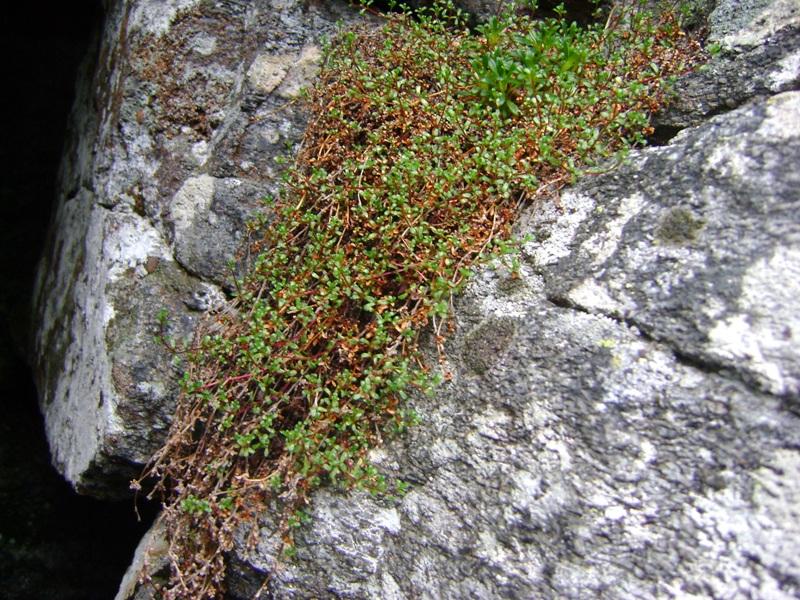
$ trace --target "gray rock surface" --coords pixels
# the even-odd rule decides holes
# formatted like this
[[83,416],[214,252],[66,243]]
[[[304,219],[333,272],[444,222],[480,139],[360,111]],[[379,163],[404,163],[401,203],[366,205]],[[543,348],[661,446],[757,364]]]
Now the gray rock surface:
[[781,29],[800,26],[800,6],[793,0],[716,0],[716,5],[708,18],[709,30],[708,42],[718,42],[726,49],[751,48],[762,44]]
[[[142,538],[131,563],[121,583],[114,600],[145,600],[156,597],[157,593],[154,583],[168,580],[169,574],[168,547],[163,524],[158,518]],[[151,580],[140,584],[138,580],[141,572],[147,572]]]
[[[702,127],[680,134],[672,145],[637,155],[633,165],[611,176],[584,185],[580,195],[570,195],[564,208],[581,215],[601,207],[606,217],[579,224],[570,243],[579,247],[560,257],[548,279],[548,296],[557,302],[624,320],[654,339],[667,343],[681,356],[707,368],[725,370],[763,390],[784,398],[796,411],[800,397],[800,346],[795,338],[800,325],[797,300],[800,289],[800,220],[800,174],[792,167],[800,158],[800,92],[787,92],[714,119]],[[611,206],[586,199],[596,196],[616,198]],[[668,181],[668,201],[662,200]]]
[[715,52],[707,64],[679,79],[676,85],[670,106],[653,120],[660,137],[666,137],[686,127],[699,124],[709,117],[731,110],[753,99],[800,88],[800,5],[792,1],[739,0],[733,1],[719,1],[707,19],[709,32],[705,45]]
[[800,92],[788,92],[747,105],[680,134],[669,146],[638,151],[617,171],[585,181],[562,194],[557,205],[535,207],[519,227],[530,235],[517,276],[503,263],[481,269],[456,305],[457,332],[446,346],[446,367],[453,377],[435,396],[412,401],[424,423],[372,454],[385,473],[413,484],[404,498],[390,500],[324,489],[313,498],[312,524],[300,531],[296,561],[275,563],[276,531],[265,515],[258,547],[248,548],[245,530],[230,563],[230,598],[252,598],[270,572],[269,593],[276,598],[794,598],[800,595],[800,415],[798,405],[800,194],[795,165],[800,157]]
[[161,332],[157,316],[163,309],[171,313],[167,335],[178,340],[189,340],[202,312],[220,302],[232,275],[229,265],[243,239],[245,221],[266,194],[275,193],[279,171],[274,161],[301,138],[305,119],[296,97],[315,72],[322,38],[335,31],[337,21],[352,22],[360,16],[344,2],[149,0],[118,0],[107,3],[107,17],[97,57],[90,57],[81,78],[59,181],[59,196],[49,242],[39,268],[35,296],[32,358],[54,464],[78,490],[100,496],[126,495],[128,480],[163,441],[170,419],[180,369],[170,352],[153,338]]

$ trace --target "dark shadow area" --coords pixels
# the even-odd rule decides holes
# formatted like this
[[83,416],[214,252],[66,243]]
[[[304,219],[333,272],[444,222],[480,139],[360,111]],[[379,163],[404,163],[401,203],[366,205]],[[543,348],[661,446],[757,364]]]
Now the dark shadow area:
[[[569,21],[574,21],[581,25],[588,25],[607,13],[608,9],[604,2],[599,5],[592,0],[538,0],[536,12],[521,8],[519,10],[541,18],[550,17],[562,17]],[[435,0],[375,0],[370,5],[372,9],[384,12],[392,10],[400,10],[403,5],[415,9],[424,6],[430,6]],[[498,12],[502,9],[502,5],[498,4]],[[474,21],[470,24],[475,25]]]
[[[606,3],[599,5],[591,0],[539,0],[536,15],[540,17],[557,17],[562,16],[568,21],[574,21],[580,25],[585,26],[595,22],[607,16],[608,10]],[[563,12],[559,8],[563,6]]]
[[48,448],[42,430],[42,421],[35,402],[35,392],[25,365],[13,359],[5,364],[0,392],[4,398],[18,400],[5,406],[0,424],[0,579],[3,583],[0,597],[9,600],[35,599],[86,600],[90,599],[105,600],[113,598],[138,541],[154,518],[152,507],[139,504],[142,521],[137,523],[133,501],[116,503],[102,502],[75,494],[50,465]]
[[10,600],[34,599],[85,600],[112,598],[138,541],[153,516],[150,507],[144,508],[143,522],[137,522],[132,500],[121,504],[105,503],[76,495],[52,467],[31,375],[24,361],[31,290],[35,268],[44,242],[55,192],[54,184],[63,145],[67,118],[72,102],[77,70],[103,17],[99,0],[86,0],[60,5],[57,10],[34,3],[15,3],[0,14],[4,90],[2,96],[4,122],[1,152],[3,172],[0,182],[0,403],[0,581],[0,597]]
[[89,46],[92,34],[102,18],[99,2],[84,1],[69,4],[69,10],[61,13],[33,4],[18,3],[0,12],[0,45],[4,59],[2,64],[4,87],[2,98],[5,118],[0,158],[4,170],[0,192],[0,317],[10,329],[18,350],[23,345],[26,337],[29,299],[35,266],[40,254],[50,216],[50,208],[54,198],[54,184],[62,149],[67,118],[73,99],[76,71]]
[[667,125],[655,125],[653,132],[647,139],[647,145],[654,146],[661,146],[668,145],[671,141],[683,128]]

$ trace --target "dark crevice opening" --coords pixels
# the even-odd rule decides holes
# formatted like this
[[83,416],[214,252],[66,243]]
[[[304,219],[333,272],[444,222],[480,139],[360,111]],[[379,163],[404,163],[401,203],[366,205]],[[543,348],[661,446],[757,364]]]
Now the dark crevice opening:
[[537,16],[544,17],[551,17],[555,18],[560,16],[560,6],[563,6],[563,18],[570,22],[574,21],[578,24],[584,26],[597,22],[605,18],[608,13],[608,6],[590,0],[539,0],[538,5]]
[[685,128],[669,125],[655,125],[653,132],[647,139],[647,146],[663,146],[668,145],[677,134]]
[[141,522],[137,520],[132,499],[121,503],[103,502],[76,494],[52,466],[32,376],[24,361],[29,326],[30,300],[34,274],[48,228],[68,116],[73,99],[77,71],[103,18],[100,0],[66,4],[61,11],[47,9],[36,3],[15,3],[3,10],[0,20],[5,88],[2,97],[6,118],[1,154],[4,172],[0,184],[0,388],[3,411],[0,428],[0,597],[10,600],[57,598],[61,600],[112,599],[140,538],[154,516],[154,508],[140,503]]
[[7,402],[5,413],[0,421],[0,579],[3,583],[2,598],[9,600],[56,598],[60,600],[106,600],[113,598],[138,542],[155,516],[155,506],[138,501],[141,521],[137,520],[133,499],[119,502],[104,502],[76,494],[51,465],[47,443],[42,432],[42,420],[36,404],[35,391],[28,371],[23,363],[14,358],[6,361],[0,393],[14,401]]
[[[584,26],[596,22],[607,14],[609,7],[604,4],[599,4],[592,0],[539,0],[535,11],[527,9],[520,2],[519,12],[542,18],[563,18],[569,21],[573,21]],[[401,12],[404,5],[413,10],[432,5],[436,0],[375,0],[370,5],[371,9],[381,12]],[[455,3],[468,10],[470,3],[463,1]],[[496,12],[500,13],[504,8],[503,3],[498,2]],[[353,4],[358,5],[358,0],[352,0]],[[476,25],[475,19],[472,19],[471,25]],[[563,6],[563,12],[559,7]]]

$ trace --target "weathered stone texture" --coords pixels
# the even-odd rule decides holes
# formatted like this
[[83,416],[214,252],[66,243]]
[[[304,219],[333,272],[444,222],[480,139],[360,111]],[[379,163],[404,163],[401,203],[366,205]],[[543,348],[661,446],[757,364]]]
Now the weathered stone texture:
[[274,161],[301,138],[306,118],[296,96],[315,73],[322,37],[335,31],[337,21],[352,22],[359,14],[342,2],[298,2],[282,0],[243,2],[120,0],[110,3],[97,57],[87,62],[71,121],[71,132],[60,175],[59,196],[50,241],[39,269],[34,310],[36,329],[32,355],[54,463],[79,490],[107,496],[126,494],[126,481],[163,441],[176,394],[179,370],[169,352],[153,338],[161,332],[156,315],[164,309],[170,313],[169,335],[179,340],[190,339],[201,312],[219,303],[234,274],[229,265],[244,239],[245,223],[263,197],[276,191],[279,172]]
[[740,106],[753,99],[785,91],[800,89],[800,9],[794,1],[727,0],[719,2],[707,19],[709,32],[705,45],[716,52],[705,65],[681,78],[676,84],[670,105],[653,120],[659,136],[665,137],[683,128],[699,124],[708,118]]
[[[767,391],[796,402],[800,396],[800,349],[793,333],[800,328],[797,311],[800,226],[798,219],[800,174],[790,166],[800,159],[800,93],[788,92],[716,118],[700,128],[681,133],[671,145],[636,155],[633,167],[622,168],[612,176],[589,182],[564,199],[567,210],[589,213],[601,209],[605,216],[584,222],[576,229],[569,254],[559,260],[548,280],[548,292],[555,300],[625,320],[654,338],[668,343],[686,358],[733,371]],[[611,205],[595,198],[615,198]]]
[[372,455],[386,474],[413,484],[408,494],[394,501],[323,489],[314,497],[311,525],[299,531],[297,560],[276,564],[277,537],[266,514],[257,548],[246,546],[246,530],[231,557],[229,598],[251,598],[271,573],[268,589],[272,598],[793,598],[800,595],[800,423],[797,366],[800,295],[797,286],[800,190],[793,165],[800,159],[800,92],[789,92],[740,108],[680,134],[669,146],[642,150],[616,171],[583,182],[562,194],[558,203],[533,208],[519,228],[534,238],[526,245],[518,274],[500,263],[480,270],[456,305],[457,334],[445,346],[445,366],[453,377],[434,397],[413,399],[424,423]]

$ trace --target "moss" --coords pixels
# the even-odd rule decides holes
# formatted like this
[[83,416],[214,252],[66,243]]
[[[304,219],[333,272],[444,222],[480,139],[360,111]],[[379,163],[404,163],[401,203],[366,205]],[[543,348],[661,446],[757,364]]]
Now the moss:
[[482,375],[489,371],[499,358],[508,348],[517,330],[514,320],[508,317],[493,317],[483,322],[466,336],[464,344],[463,358],[468,367],[478,375]]
[[500,280],[497,285],[497,290],[502,294],[506,296],[510,296],[524,289],[525,289],[525,283],[521,277],[511,274]]
[[682,207],[676,207],[671,209],[665,214],[660,223],[657,230],[656,235],[660,243],[671,245],[683,245],[688,244],[696,240],[699,233],[705,225],[705,220],[697,217],[690,209]]

